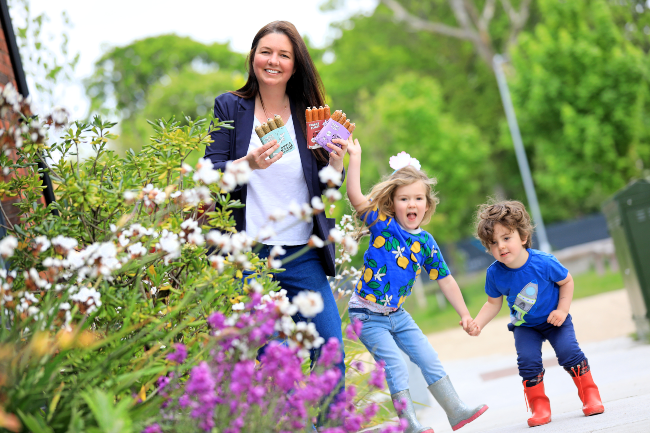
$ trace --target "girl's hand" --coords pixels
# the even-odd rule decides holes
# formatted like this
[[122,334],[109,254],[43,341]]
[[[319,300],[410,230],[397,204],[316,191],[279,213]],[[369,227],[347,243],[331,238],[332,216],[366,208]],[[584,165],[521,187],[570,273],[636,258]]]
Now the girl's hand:
[[331,150],[329,158],[329,165],[341,173],[343,170],[343,159],[348,147],[348,140],[334,139],[332,143],[338,144],[342,147],[339,147],[335,145],[328,146]]
[[467,333],[471,336],[475,336],[475,337],[480,335],[481,331],[480,327],[476,326],[478,327],[474,328],[476,329]]
[[549,323],[557,327],[561,326],[564,322],[565,321],[568,314],[568,313],[561,310],[553,310],[549,315],[547,321]]
[[281,158],[284,153],[279,151],[277,155],[270,159],[265,159],[269,156],[279,147],[277,140],[272,140],[264,145],[249,152],[243,159],[247,160],[251,169],[252,170],[263,169],[267,168]]
[[469,334],[470,332],[475,330],[478,327],[474,321],[471,316],[463,316],[465,317],[461,317],[461,321],[459,323],[463,328],[463,330]]
[[348,145],[347,150],[350,155],[350,156],[354,156],[356,157],[361,155],[362,151],[361,147],[357,139],[353,139],[352,135],[351,135],[348,140]]

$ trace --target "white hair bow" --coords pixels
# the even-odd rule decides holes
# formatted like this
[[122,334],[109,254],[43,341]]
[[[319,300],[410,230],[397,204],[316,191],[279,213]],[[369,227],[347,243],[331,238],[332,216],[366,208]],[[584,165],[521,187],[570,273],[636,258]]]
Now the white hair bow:
[[410,165],[419,170],[421,169],[421,163],[415,158],[413,158],[407,153],[403,151],[395,155],[390,157],[389,163],[390,167],[396,171]]

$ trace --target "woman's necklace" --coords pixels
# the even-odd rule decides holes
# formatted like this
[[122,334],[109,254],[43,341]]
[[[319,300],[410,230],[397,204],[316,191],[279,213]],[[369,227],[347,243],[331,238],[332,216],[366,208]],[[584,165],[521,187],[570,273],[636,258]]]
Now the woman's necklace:
[[[273,118],[273,116],[269,115],[269,114],[266,109],[260,92],[258,92],[258,94],[262,108],[267,119]],[[284,116],[283,115],[287,108],[288,104],[289,103],[287,103],[279,114],[280,114],[280,116],[284,118]]]

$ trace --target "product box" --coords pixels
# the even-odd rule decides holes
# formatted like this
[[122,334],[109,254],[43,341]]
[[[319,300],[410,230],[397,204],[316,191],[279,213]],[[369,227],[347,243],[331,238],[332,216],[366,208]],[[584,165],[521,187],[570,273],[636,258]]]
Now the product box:
[[276,115],[274,119],[269,119],[260,126],[255,128],[255,130],[262,143],[265,144],[275,139],[280,146],[268,157],[271,158],[281,151],[286,154],[296,149],[296,146],[291,139],[289,132],[283,122],[281,116]]
[[347,119],[346,114],[339,110],[335,111],[330,117],[330,109],[327,105],[324,107],[306,109],[306,116],[309,146],[310,149],[321,147],[331,153],[331,149],[326,145],[331,144],[333,139],[338,138],[346,140],[352,133],[356,126]]

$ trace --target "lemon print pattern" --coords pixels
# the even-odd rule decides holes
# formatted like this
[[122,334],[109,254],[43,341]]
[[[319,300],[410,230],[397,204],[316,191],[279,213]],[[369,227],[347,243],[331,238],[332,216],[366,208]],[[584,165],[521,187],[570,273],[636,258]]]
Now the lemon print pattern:
[[396,222],[392,224],[393,218],[382,213],[375,207],[374,211],[369,212],[361,218],[368,224],[371,236],[369,246],[364,256],[364,265],[359,271],[360,277],[355,287],[358,296],[366,300],[377,304],[394,308],[401,306],[412,292],[413,285],[418,277],[423,271],[427,273],[431,279],[439,279],[449,275],[449,271],[432,236],[425,231],[414,233],[404,231]]

